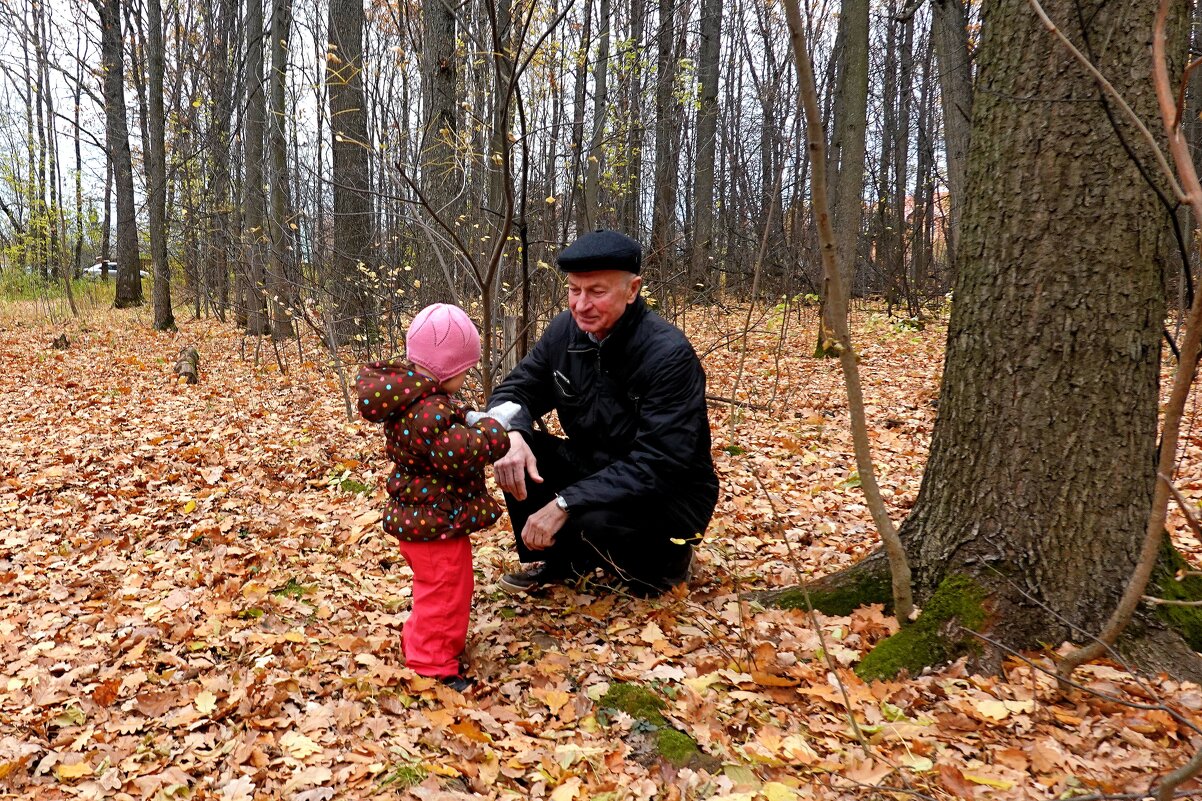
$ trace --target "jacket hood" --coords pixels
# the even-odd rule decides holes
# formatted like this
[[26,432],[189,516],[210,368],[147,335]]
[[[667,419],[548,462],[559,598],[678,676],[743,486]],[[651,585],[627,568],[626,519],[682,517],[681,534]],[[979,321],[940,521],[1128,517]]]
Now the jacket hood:
[[422,399],[442,392],[441,383],[417,371],[411,363],[404,361],[375,361],[360,367],[356,383],[359,413],[366,419],[373,422],[384,421],[405,410]]

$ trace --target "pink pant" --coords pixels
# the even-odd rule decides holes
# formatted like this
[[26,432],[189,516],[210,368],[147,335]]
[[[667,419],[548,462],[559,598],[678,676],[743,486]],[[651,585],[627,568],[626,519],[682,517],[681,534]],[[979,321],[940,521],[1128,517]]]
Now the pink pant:
[[471,542],[468,536],[461,536],[454,539],[425,542],[399,542],[399,549],[413,571],[412,610],[402,629],[402,647],[407,666],[419,675],[441,677],[459,674],[460,670],[458,658],[464,649],[469,621],[474,582]]

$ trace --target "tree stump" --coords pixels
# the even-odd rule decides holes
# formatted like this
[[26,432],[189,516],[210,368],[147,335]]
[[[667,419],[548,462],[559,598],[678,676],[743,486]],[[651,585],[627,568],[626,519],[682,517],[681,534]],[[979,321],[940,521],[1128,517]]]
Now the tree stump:
[[70,343],[65,333],[60,335],[52,341],[51,346],[53,349],[64,350],[68,348]]
[[199,380],[199,353],[194,347],[189,346],[180,350],[178,358],[174,368],[174,374],[182,379],[186,384],[197,384]]

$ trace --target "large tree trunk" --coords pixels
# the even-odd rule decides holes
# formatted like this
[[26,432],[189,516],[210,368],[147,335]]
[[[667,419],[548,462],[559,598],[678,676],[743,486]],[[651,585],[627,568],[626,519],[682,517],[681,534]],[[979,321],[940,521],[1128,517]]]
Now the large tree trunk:
[[957,263],[962,210],[964,205],[968,147],[970,142],[972,118],[972,77],[966,14],[962,0],[932,0],[933,17],[931,34],[939,66],[938,70],[942,105],[945,150],[949,199],[949,220],[947,239],[949,268],[954,276]]
[[[592,0],[584,3],[579,56],[575,59],[572,127],[571,132],[571,165],[568,185],[572,200],[571,206],[575,211],[576,237],[590,230],[581,183],[584,154],[584,131],[588,77],[590,63],[589,54],[592,32]],[[566,244],[568,240],[568,219],[565,215],[562,239]]]
[[327,58],[327,83],[330,107],[331,153],[334,167],[332,228],[333,242],[331,285],[337,298],[340,336],[347,337],[359,331],[367,313],[367,298],[363,290],[364,268],[371,269],[370,255],[373,205],[370,193],[370,169],[365,97],[362,74],[362,58],[364,15],[362,0],[331,0],[329,8],[329,48],[332,55]]
[[462,173],[458,166],[459,155],[455,149],[458,133],[458,88],[456,70],[456,19],[446,0],[424,0],[422,15],[424,26],[422,78],[425,121],[422,143],[422,171],[424,192],[434,212],[450,223],[455,218],[451,206],[462,182]]
[[[621,171],[623,192],[618,215],[618,227],[633,236],[641,229],[642,221],[641,209],[644,135],[644,118],[642,102],[642,70],[634,66],[625,70],[625,103],[623,148],[625,164]],[[628,46],[631,53],[635,54],[635,64],[644,47],[646,20],[646,0],[631,0],[630,6]]]
[[118,308],[142,305],[143,300],[142,287],[139,273],[140,267],[132,166],[125,101],[122,43],[121,10],[119,0],[103,0],[97,3],[102,29],[102,58],[104,66],[103,88],[106,116],[106,142],[114,176],[116,200],[116,259],[118,266],[114,305]]
[[606,121],[608,109],[607,81],[611,34],[611,15],[610,0],[601,0],[598,15],[598,50],[593,69],[594,79],[593,131],[585,164],[583,203],[585,230],[601,225],[603,217],[599,201],[599,191],[603,153],[602,143],[606,135]]
[[653,277],[662,280],[670,274],[676,248],[676,209],[678,174],[678,155],[676,122],[679,118],[674,90],[677,72],[676,31],[676,5],[670,0],[659,0],[657,44],[655,155],[651,240],[646,260]]
[[270,110],[267,142],[271,171],[269,211],[270,250],[266,280],[271,333],[275,340],[287,339],[295,335],[291,314],[295,308],[296,282],[290,275],[296,254],[293,245],[290,180],[287,162],[286,121],[291,115],[286,108],[285,91],[292,22],[292,0],[274,0],[272,4],[271,41],[272,63],[270,77]]
[[[837,262],[846,297],[851,297],[855,284],[856,260],[863,213],[863,190],[866,138],[868,79],[868,0],[844,0],[840,21],[836,95],[827,162],[831,184],[832,216],[835,238]],[[826,300],[827,290],[824,286],[819,338],[815,352],[816,356],[837,356],[833,333],[839,329],[828,316],[836,311]]]
[[256,336],[269,333],[269,322],[266,304],[265,286],[267,229],[266,198],[264,187],[264,148],[267,106],[264,83],[263,45],[264,37],[263,0],[247,0],[246,24],[248,101],[246,115],[245,138],[244,243],[246,255],[246,279],[243,283],[245,292],[242,302],[246,311],[246,332]]
[[232,239],[231,222],[230,131],[232,127],[234,102],[230,63],[230,42],[236,40],[233,29],[237,12],[235,0],[219,0],[215,12],[213,68],[210,74],[211,82],[210,96],[214,99],[214,112],[209,128],[212,155],[211,168],[209,175],[211,217],[212,221],[209,231],[208,255],[201,268],[200,290],[217,315],[224,320],[224,312],[229,303],[229,258]]
[[698,77],[701,85],[697,121],[697,156],[694,185],[694,224],[692,252],[690,262],[691,277],[696,281],[708,283],[713,247],[714,213],[714,179],[717,137],[719,64],[721,49],[722,0],[703,0],[701,7]]
[[[1157,446],[1158,370],[1165,300],[1163,288],[1168,216],[1123,145],[1149,164],[1147,148],[1124,120],[1115,133],[1097,85],[1040,26],[1025,0],[986,0],[978,79],[991,90],[976,95],[960,268],[956,278],[939,409],[920,497],[902,529],[920,591],[929,593],[948,575],[968,574],[988,592],[986,628],[992,640],[1017,649],[1095,634],[1112,611],[1135,562],[1150,508]],[[1090,0],[1045,1],[1048,13],[1085,52],[1097,52],[1097,65],[1146,121],[1157,117],[1147,47],[1155,6]],[[1177,4],[1174,30],[1182,32],[1186,3]]]
[[175,324],[171,302],[171,286],[167,252],[166,209],[166,173],[164,91],[164,58],[163,21],[160,0],[147,0],[148,13],[146,51],[148,86],[148,129],[150,136],[146,154],[146,166],[151,244],[154,280],[153,291],[154,328],[159,331],[175,329]]

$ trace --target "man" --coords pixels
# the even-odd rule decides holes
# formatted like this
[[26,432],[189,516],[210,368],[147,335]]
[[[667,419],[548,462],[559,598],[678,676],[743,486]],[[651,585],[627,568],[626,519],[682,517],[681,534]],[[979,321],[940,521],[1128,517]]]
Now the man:
[[[574,579],[599,567],[608,570],[636,594],[656,595],[687,579],[694,545],[707,527],[717,500],[718,484],[712,461],[703,368],[684,334],[649,309],[640,295],[641,246],[634,239],[614,231],[600,230],[583,235],[557,257],[558,266],[568,277],[569,310],[556,317],[528,355],[491,395],[489,407],[512,401],[521,407],[510,429],[511,451],[493,465],[498,483],[504,491],[521,562],[542,562],[502,578],[501,587],[516,593]],[[533,420],[555,409],[567,440],[533,429]]]

